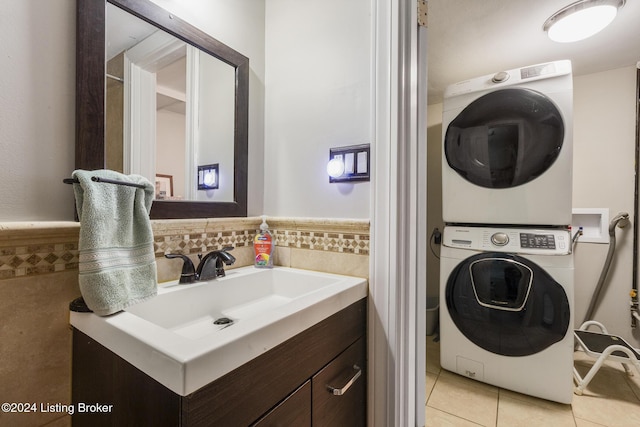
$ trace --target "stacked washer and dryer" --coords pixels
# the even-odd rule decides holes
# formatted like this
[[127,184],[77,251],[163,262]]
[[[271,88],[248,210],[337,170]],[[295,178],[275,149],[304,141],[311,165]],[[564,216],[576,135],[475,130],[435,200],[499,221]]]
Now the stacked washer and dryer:
[[573,312],[574,284],[572,246],[570,230],[572,203],[572,115],[573,89],[570,61],[559,61],[500,72],[451,85],[445,92],[443,111],[443,217],[445,224],[441,252],[440,307],[441,367],[471,378],[518,392],[563,403],[571,403],[573,391]]

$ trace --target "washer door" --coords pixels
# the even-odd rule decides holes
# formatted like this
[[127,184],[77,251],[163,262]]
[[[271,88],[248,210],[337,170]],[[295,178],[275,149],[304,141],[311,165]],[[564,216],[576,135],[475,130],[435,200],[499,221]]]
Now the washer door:
[[470,103],[447,127],[444,143],[444,153],[449,166],[470,183],[486,188],[501,189],[515,187],[526,183],[543,174],[555,161],[560,153],[564,138],[564,126],[562,116],[552,101],[541,93],[530,89],[510,88],[494,91],[483,96]]
[[570,314],[569,302],[563,287],[538,265],[522,257],[501,253],[484,253],[468,258],[456,266],[449,277],[445,290],[447,309],[455,325],[469,340],[487,351],[506,356],[525,356],[540,352],[553,344],[562,340],[569,328]]

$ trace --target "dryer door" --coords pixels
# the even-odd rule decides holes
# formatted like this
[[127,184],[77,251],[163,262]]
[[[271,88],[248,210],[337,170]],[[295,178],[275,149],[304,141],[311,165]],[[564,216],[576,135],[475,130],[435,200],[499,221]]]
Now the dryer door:
[[556,161],[562,147],[564,136],[564,126],[561,114],[553,102],[541,93],[530,89],[516,88],[509,88],[491,92],[477,99],[467,106],[449,125],[446,131],[444,143],[444,153],[449,166],[467,181],[484,188],[501,189],[514,187],[527,183],[544,173]]
[[480,347],[493,353],[508,356],[524,356],[537,353],[557,342],[561,341],[569,329],[570,309],[568,298],[564,288],[551,277],[548,273],[536,264],[522,257],[501,253],[483,253],[468,258],[457,265],[449,277],[445,290],[447,309],[457,328],[471,341]]

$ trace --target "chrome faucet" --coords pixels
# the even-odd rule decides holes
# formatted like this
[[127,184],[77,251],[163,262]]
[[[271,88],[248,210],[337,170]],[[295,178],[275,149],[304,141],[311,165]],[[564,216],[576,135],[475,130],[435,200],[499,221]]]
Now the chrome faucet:
[[225,276],[224,265],[232,265],[235,261],[235,257],[228,253],[234,247],[224,247],[223,249],[210,252],[205,255],[197,254],[200,261],[196,269],[191,259],[187,256],[182,254],[166,254],[165,257],[170,259],[177,258],[181,258],[184,262],[179,282],[181,284],[186,284],[193,283],[197,281],[205,281]]
[[228,253],[234,247],[225,247],[220,250],[210,252],[203,256],[201,254],[197,254],[200,261],[196,271],[197,280],[203,281],[225,276],[224,265],[232,265],[236,260],[234,256]]

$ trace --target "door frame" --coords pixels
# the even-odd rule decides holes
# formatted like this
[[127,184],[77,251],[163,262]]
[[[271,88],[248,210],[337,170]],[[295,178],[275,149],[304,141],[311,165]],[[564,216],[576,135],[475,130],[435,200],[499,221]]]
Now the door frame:
[[372,160],[375,173],[372,178],[371,207],[371,229],[369,335],[369,422],[375,426],[425,426],[425,401],[426,291],[426,76],[426,28],[419,30],[417,23],[417,0],[373,0],[372,10],[373,14],[372,36],[374,53],[373,88],[374,95]]

